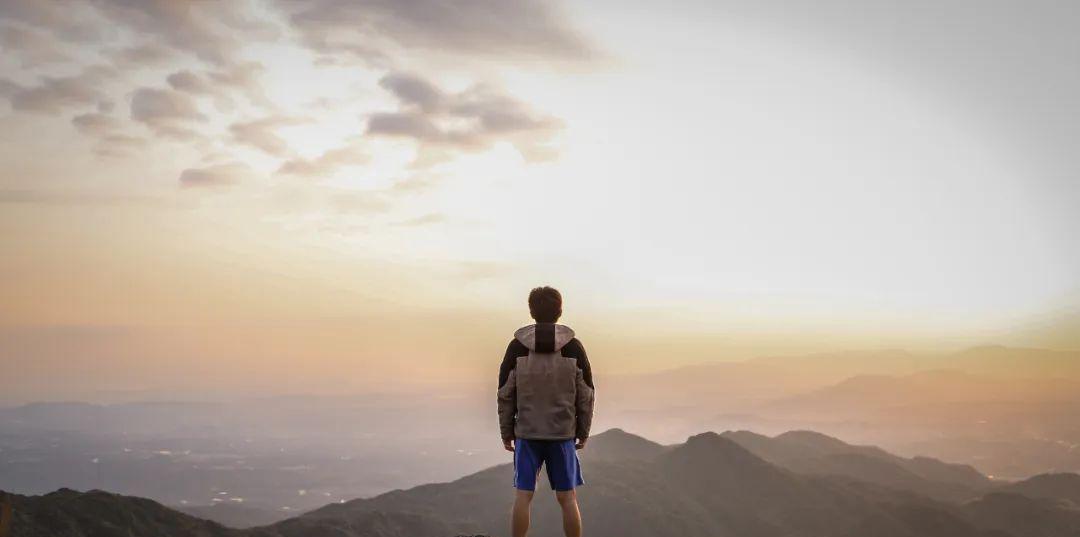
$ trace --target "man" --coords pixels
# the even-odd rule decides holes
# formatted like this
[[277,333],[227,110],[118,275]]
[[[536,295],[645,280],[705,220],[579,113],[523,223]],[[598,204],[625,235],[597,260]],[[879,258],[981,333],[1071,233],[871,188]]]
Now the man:
[[562,510],[564,532],[567,537],[580,537],[582,529],[575,488],[584,484],[576,451],[584,448],[588,438],[593,412],[594,392],[591,368],[583,346],[568,326],[556,324],[562,312],[562,297],[556,289],[546,286],[533,289],[528,298],[530,313],[536,324],[519,328],[507,348],[499,373],[498,412],[504,448],[514,453],[514,485],[516,493],[511,519],[512,537],[526,537],[530,521],[530,506],[541,466],[545,466],[550,485]]

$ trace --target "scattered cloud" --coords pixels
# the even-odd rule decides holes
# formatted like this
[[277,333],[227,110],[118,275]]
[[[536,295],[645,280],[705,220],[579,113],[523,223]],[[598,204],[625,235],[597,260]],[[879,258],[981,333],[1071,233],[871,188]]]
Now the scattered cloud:
[[100,156],[107,157],[128,157],[143,149],[147,146],[148,142],[145,138],[119,133],[114,133],[103,136],[95,148],[95,153]]
[[163,65],[174,59],[176,55],[173,50],[157,43],[146,43],[140,45],[124,48],[111,53],[111,59],[118,68],[139,68]]
[[99,156],[114,157],[131,155],[135,150],[144,148],[147,142],[144,138],[133,136],[125,133],[124,128],[127,124],[119,118],[102,112],[79,114],[71,119],[71,124],[82,134],[96,139],[94,150]]
[[285,161],[278,170],[279,174],[300,176],[313,178],[333,175],[339,168],[362,164],[368,162],[369,156],[357,142],[353,141],[339,147],[329,150],[314,158],[308,159],[298,157]]
[[265,71],[265,67],[259,62],[243,62],[227,66],[227,68],[209,71],[207,75],[210,81],[219,91],[226,90],[235,90],[245,95],[251,103],[266,108],[274,108],[273,103],[266,95],[260,81],[261,76]]
[[79,205],[113,205],[136,204],[163,207],[176,207],[180,205],[171,198],[119,192],[64,189],[42,190],[20,189],[0,189],[0,204],[9,205],[47,205],[56,206]]
[[415,106],[425,112],[435,112],[443,103],[445,97],[442,91],[430,82],[418,76],[407,73],[391,73],[380,80],[379,85],[393,94],[405,106]]
[[78,115],[72,119],[72,123],[78,131],[84,134],[94,136],[101,136],[115,132],[121,127],[121,123],[118,118],[102,113],[97,112]]
[[307,119],[279,116],[273,116],[251,121],[235,123],[229,127],[235,142],[255,147],[273,156],[281,157],[289,154],[290,150],[286,141],[276,134],[276,129],[283,127],[305,123]]
[[352,59],[382,65],[402,48],[489,57],[511,57],[563,61],[584,61],[596,55],[593,46],[573,28],[561,11],[559,2],[548,0],[459,0],[452,2],[435,0],[278,0],[277,5],[285,12],[292,27],[299,32],[306,45],[325,56],[327,61]]
[[179,177],[179,182],[182,187],[191,188],[221,187],[241,183],[254,177],[255,173],[248,165],[238,162],[213,165],[201,168],[191,168],[183,170]]
[[23,67],[28,68],[69,61],[70,57],[53,37],[39,30],[21,26],[7,25],[0,28],[0,49],[16,52]]
[[131,119],[144,124],[160,136],[182,139],[192,139],[199,136],[191,127],[192,123],[205,121],[206,117],[200,112],[196,103],[188,94],[169,89],[139,88],[133,95],[131,101]]
[[269,109],[275,108],[258,80],[265,68],[255,61],[231,66],[225,69],[208,71],[203,74],[199,74],[187,69],[174,72],[165,79],[173,89],[195,95],[213,96],[218,111],[231,111],[235,106],[234,94],[239,93],[245,96],[252,104]]
[[415,112],[388,112],[372,114],[369,119],[367,132],[374,135],[406,137],[426,142],[434,142],[441,141],[463,143],[467,141],[468,131],[450,132],[444,132],[437,127],[432,119],[423,113]]
[[37,85],[26,87],[6,80],[0,88],[0,92],[8,98],[14,110],[44,113],[58,113],[68,108],[92,106],[101,101],[109,99],[101,87],[111,78],[116,76],[116,72],[111,66],[97,65],[87,68],[78,75],[63,77],[41,77]]
[[246,1],[218,0],[199,2],[179,2],[172,0],[143,0],[135,2],[122,0],[99,0],[94,5],[98,13],[109,21],[122,26],[139,35],[154,39],[173,49],[183,51],[211,64],[224,65],[231,63],[244,40],[257,39],[271,39],[277,35],[275,27],[270,23],[261,19]]
[[[271,0],[261,5],[252,0],[209,0],[202,2],[99,0],[75,3],[8,0],[0,4],[0,47],[16,52],[15,64],[24,71],[0,79],[0,98],[9,101],[13,110],[63,116],[79,133],[92,138],[98,155],[129,155],[160,138],[200,143],[204,154],[226,149],[225,156],[194,165],[180,174],[179,183],[187,187],[234,184],[253,174],[251,168],[233,159],[228,146],[246,145],[282,159],[277,174],[311,178],[329,177],[343,168],[364,164],[371,158],[364,144],[368,137],[405,139],[416,143],[417,155],[409,176],[384,190],[386,197],[428,189],[435,180],[417,168],[463,152],[479,152],[499,142],[511,143],[530,160],[542,154],[562,123],[493,87],[477,84],[463,91],[446,91],[426,77],[391,68],[402,58],[415,53],[451,54],[460,57],[526,57],[547,60],[587,61],[595,51],[565,20],[557,3],[540,0],[457,0],[449,4],[435,0]],[[332,62],[362,60],[385,74],[379,86],[394,96],[398,108],[363,114],[365,136],[346,140],[339,146],[312,157],[299,157],[279,133],[281,128],[309,121],[303,115],[318,110],[287,110],[276,105],[263,88],[264,64],[243,60],[246,45],[284,37]],[[168,74],[162,87],[144,86],[132,73],[156,75],[163,68]],[[313,101],[315,108],[336,105],[333,97],[323,96]],[[364,104],[350,96],[337,97],[352,107]],[[435,215],[426,215],[407,226],[433,222]],[[107,62],[82,68],[92,56]],[[64,65],[41,74],[40,66]],[[117,104],[129,106],[126,113],[116,113]]]
[[195,94],[209,94],[214,93],[214,88],[203,78],[189,70],[182,70],[171,74],[167,77],[166,81],[172,88],[177,90]]
[[71,42],[86,42],[98,39],[102,34],[100,25],[95,24],[93,9],[88,5],[72,2],[58,2],[35,0],[6,0],[0,3],[0,20],[15,21],[47,30],[59,39]]
[[552,155],[551,140],[563,125],[560,120],[533,110],[526,104],[489,86],[477,85],[458,93],[445,93],[430,82],[414,74],[391,73],[381,80],[380,85],[395,95],[399,102],[399,110],[394,112],[381,112],[370,115],[366,133],[373,136],[404,138],[416,141],[422,150],[477,152],[486,149],[498,142],[510,141],[527,160],[545,160]]
[[414,172],[395,182],[389,187],[389,191],[396,194],[411,194],[428,190],[436,185],[439,178],[428,172]]
[[0,97],[11,100],[10,99],[24,89],[21,85],[5,78],[0,78]]

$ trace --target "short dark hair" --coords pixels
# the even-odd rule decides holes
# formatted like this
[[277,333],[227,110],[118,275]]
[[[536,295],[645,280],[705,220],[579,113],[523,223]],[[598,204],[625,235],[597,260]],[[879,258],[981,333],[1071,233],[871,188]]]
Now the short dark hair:
[[545,286],[532,289],[529,295],[528,301],[531,317],[538,322],[547,323],[553,323],[557,321],[562,313],[562,298],[559,291],[549,286]]

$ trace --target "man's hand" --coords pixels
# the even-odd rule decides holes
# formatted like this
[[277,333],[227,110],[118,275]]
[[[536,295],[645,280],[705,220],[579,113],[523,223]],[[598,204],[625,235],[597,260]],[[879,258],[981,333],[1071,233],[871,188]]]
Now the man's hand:
[[575,449],[577,450],[581,450],[585,448],[587,442],[587,438],[583,438],[585,439],[578,439],[576,444],[575,445]]
[[511,439],[503,439],[503,445],[505,450],[510,452],[514,452],[515,450],[513,444],[514,439],[510,438]]

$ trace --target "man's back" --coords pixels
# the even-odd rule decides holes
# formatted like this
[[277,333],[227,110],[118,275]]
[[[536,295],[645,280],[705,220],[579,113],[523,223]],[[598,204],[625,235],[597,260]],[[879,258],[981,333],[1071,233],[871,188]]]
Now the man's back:
[[508,346],[500,371],[499,410],[501,432],[504,438],[551,440],[584,439],[588,437],[593,410],[593,392],[591,368],[583,347],[569,327],[552,323],[539,323],[516,330],[514,338]]

